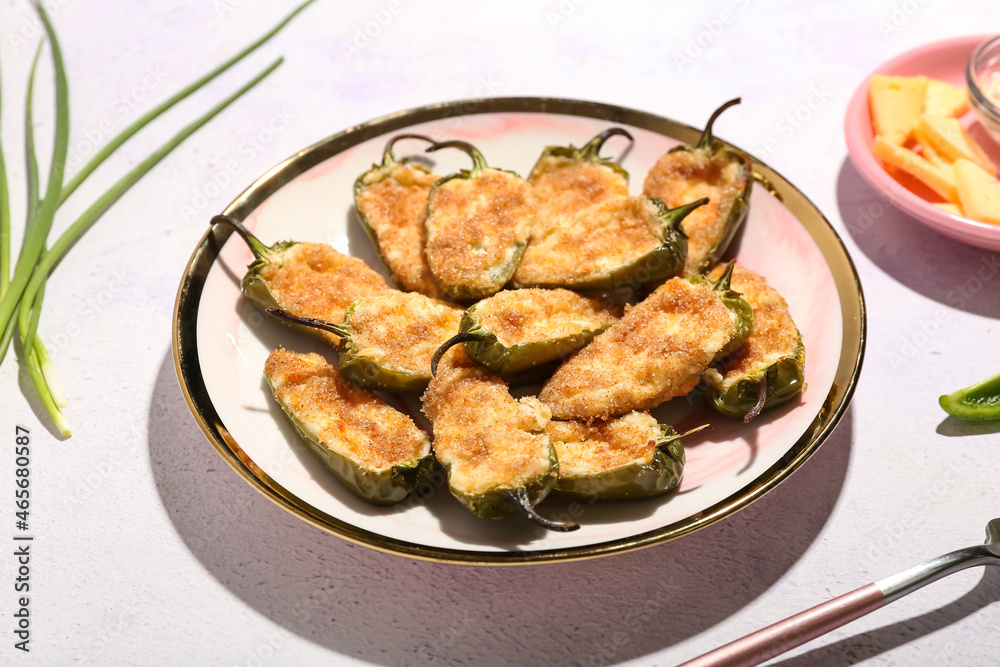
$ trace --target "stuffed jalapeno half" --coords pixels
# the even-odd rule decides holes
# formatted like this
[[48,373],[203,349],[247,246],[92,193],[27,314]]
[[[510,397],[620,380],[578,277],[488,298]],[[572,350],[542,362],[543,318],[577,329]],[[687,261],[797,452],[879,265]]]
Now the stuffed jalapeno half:
[[712,114],[696,146],[683,145],[675,147],[662,156],[648,173],[644,185],[644,194],[661,198],[668,206],[676,206],[700,197],[709,197],[709,204],[701,208],[686,219],[682,226],[688,238],[688,250],[682,273],[686,276],[706,272],[718,262],[747,215],[753,180],[752,158],[736,148],[726,146],[712,136],[713,124],[723,111],[740,102],[738,98],[726,103]]
[[[785,299],[757,273],[738,266],[732,272],[732,288],[742,294],[753,310],[753,328],[745,343],[702,374],[702,386],[708,399],[717,410],[723,414],[750,422],[764,409],[778,406],[789,401],[804,389],[804,373],[805,351],[800,333],[791,317]],[[721,278],[722,267],[717,267],[708,275]]]
[[445,148],[457,148],[466,152],[472,159],[473,167],[442,178],[434,184],[428,197],[425,221],[426,233],[425,253],[431,273],[447,298],[465,303],[495,294],[507,283],[520,262],[537,214],[537,203],[530,184],[515,173],[491,168],[477,149],[466,142],[450,141],[435,144],[426,150],[433,151]]
[[465,352],[472,360],[511,383],[530,381],[532,375],[524,372],[549,366],[589,343],[593,337],[617,321],[619,312],[616,306],[563,289],[530,289],[504,290],[471,306],[461,318],[460,332],[438,349],[434,356],[434,364],[453,345],[462,344]]
[[533,239],[513,277],[514,286],[564,287],[574,289],[597,290],[639,286],[676,275],[684,264],[687,251],[687,238],[681,229],[681,222],[694,211],[707,203],[708,199],[701,199],[670,210],[658,198],[625,196],[612,199],[585,209],[568,218],[564,218],[546,236]]
[[622,416],[587,424],[579,421],[550,421],[547,429],[557,453],[560,473],[554,493],[578,498],[619,500],[649,498],[667,493],[679,485],[686,457],[680,437],[672,427],[660,424],[647,412],[634,411]]
[[418,293],[391,291],[384,294],[360,298],[346,309],[344,322],[339,324],[308,318],[297,318],[272,307],[267,312],[303,325],[327,331],[340,337],[339,371],[347,379],[357,385],[371,389],[390,392],[423,393],[431,377],[431,361],[435,351],[458,332],[463,311],[450,303],[430,298]]
[[415,291],[434,298],[442,298],[443,294],[431,275],[424,252],[425,238],[424,218],[430,189],[440,177],[423,165],[394,158],[393,149],[398,141],[405,139],[419,139],[433,144],[433,140],[421,135],[402,134],[391,137],[384,150],[382,162],[364,173],[354,182],[354,200],[359,220],[389,271],[393,280],[408,291]]
[[[222,215],[213,217],[212,224],[224,224],[234,229],[249,246],[254,257],[241,281],[242,291],[250,302],[262,309],[276,307],[298,317],[316,318],[339,324],[343,322],[346,309],[354,301],[364,296],[383,293],[391,290],[382,277],[359,259],[344,255],[329,245],[309,242],[281,241],[267,247],[234,218]],[[292,325],[306,331],[317,334],[336,345],[339,341],[339,336],[311,328]]]
[[607,140],[615,136],[622,136],[632,141],[632,136],[622,128],[612,127],[600,133],[581,148],[573,146],[547,146],[529,173],[528,180],[535,192],[539,208],[536,226],[532,231],[533,236],[544,236],[561,217],[572,215],[581,210],[609,199],[628,195],[628,173],[621,165],[607,158],[600,157],[599,153]]
[[545,428],[550,418],[550,411],[535,397],[513,398],[503,380],[471,361],[461,348],[452,348],[443,356],[423,398],[423,411],[432,424],[435,456],[447,473],[449,491],[470,511],[483,518],[499,518],[506,515],[522,513],[540,525],[550,529],[564,531],[578,528],[578,524],[558,524],[543,518],[533,508],[552,491],[558,476],[558,465],[555,452]]
[[593,342],[561,364],[541,389],[538,397],[551,409],[554,418],[591,421],[624,414],[631,411],[652,409],[666,400],[689,393],[697,386],[701,375],[720,354],[752,327],[752,312],[746,302],[728,288],[728,281],[711,283],[697,275],[691,279],[671,278],[632,308],[616,323],[594,338]]
[[385,505],[397,503],[430,478],[434,462],[429,439],[409,417],[391,407],[368,390],[357,387],[343,378],[320,354],[300,354],[279,348],[266,359],[264,374],[275,398],[299,435],[319,461],[353,493],[374,504]]

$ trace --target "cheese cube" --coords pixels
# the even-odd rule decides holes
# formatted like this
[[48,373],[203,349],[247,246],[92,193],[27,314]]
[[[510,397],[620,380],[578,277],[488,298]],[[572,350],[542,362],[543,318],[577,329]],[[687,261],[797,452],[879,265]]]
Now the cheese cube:
[[885,163],[902,170],[911,175],[930,188],[947,201],[953,203],[959,203],[959,197],[956,189],[955,176],[950,167],[936,165],[911,150],[893,144],[878,135],[873,144],[873,154]]
[[990,173],[996,175],[996,169],[992,162],[981,147],[969,134],[957,119],[924,115],[919,120],[915,131],[918,141],[922,146],[926,143],[933,147],[934,151],[946,159],[953,162],[962,157],[971,160]]
[[960,158],[954,164],[956,185],[960,198],[962,208],[966,216],[972,219],[1000,225],[1000,182],[977,164],[965,158]]
[[933,79],[928,79],[923,115],[950,117],[958,117],[965,113],[969,107],[966,87],[956,87],[944,81]]
[[928,81],[925,77],[910,77],[879,75],[873,75],[869,82],[869,103],[875,134],[882,137],[891,144],[902,145],[909,140],[923,110]]

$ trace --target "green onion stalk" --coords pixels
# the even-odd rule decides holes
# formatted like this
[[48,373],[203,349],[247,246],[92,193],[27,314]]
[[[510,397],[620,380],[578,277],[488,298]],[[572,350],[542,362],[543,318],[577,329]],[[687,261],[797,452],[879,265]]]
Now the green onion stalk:
[[65,400],[54,375],[49,354],[36,334],[46,281],[51,272],[80,236],[141,178],[183,141],[260,82],[284,61],[280,57],[228,97],[181,130],[119,180],[90,206],[50,247],[46,247],[47,238],[57,209],[95,169],[121,145],[157,117],[223,73],[269,40],[314,0],[306,0],[256,41],[142,116],[111,140],[64,186],[63,173],[67,153],[69,118],[68,88],[60,45],[48,15],[37,1],[34,6],[44,24],[50,47],[55,75],[56,123],[52,159],[44,197],[39,197],[38,174],[32,125],[32,99],[38,52],[33,63],[29,82],[26,118],[26,149],[28,172],[28,213],[21,251],[11,274],[9,196],[3,155],[0,149],[0,333],[0,363],[4,358],[16,323],[25,364],[46,410],[62,435],[69,436],[71,431],[60,408],[65,406]]

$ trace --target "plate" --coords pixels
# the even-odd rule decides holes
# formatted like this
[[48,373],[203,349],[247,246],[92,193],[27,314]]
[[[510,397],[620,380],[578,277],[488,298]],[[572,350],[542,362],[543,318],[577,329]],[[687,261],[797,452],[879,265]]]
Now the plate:
[[[920,222],[944,235],[971,245],[991,250],[1000,250],[1000,226],[948,214],[934,206],[888,174],[873,155],[871,149],[874,138],[868,103],[868,81],[872,75],[881,74],[909,76],[922,75],[943,80],[957,86],[965,86],[965,70],[968,59],[975,47],[993,36],[983,35],[956,38],[932,43],[904,53],[884,63],[866,77],[852,97],[848,105],[845,121],[845,135],[849,155],[857,170],[882,199],[910,215]],[[989,135],[971,111],[960,118],[963,124],[996,164],[1000,164],[1000,146]]]
[[[624,552],[683,536],[739,511],[787,478],[817,450],[846,410],[861,367],[865,336],[864,301],[854,265],[835,231],[812,203],[784,178],[762,163],[756,169],[772,183],[774,194],[761,186],[754,189],[749,217],[734,252],[741,263],[764,274],[786,296],[807,348],[806,391],[798,401],[763,414],[751,427],[718,415],[696,400],[676,399],[657,411],[657,416],[678,426],[710,420],[715,430],[687,443],[688,465],[679,491],[664,498],[627,502],[567,502],[547,499],[539,509],[549,517],[577,519],[583,527],[571,533],[547,532],[519,517],[488,521],[474,516],[452,498],[445,487],[429,486],[394,508],[374,507],[348,493],[308,454],[275,404],[261,375],[265,358],[278,344],[300,352],[321,351],[321,343],[266,318],[242,297],[238,283],[252,257],[243,242],[221,226],[206,233],[190,259],[178,291],[174,325],[174,359],[181,386],[194,417],[212,445],[237,473],[272,501],[307,522],[356,543],[414,558],[476,564],[509,564],[580,559]],[[623,150],[622,162],[632,175],[631,191],[638,194],[648,169],[670,146],[696,142],[700,131],[649,113],[599,103],[547,98],[498,98],[452,102],[392,114],[340,132],[294,155],[262,176],[226,209],[268,244],[285,238],[326,242],[381,269],[377,256],[355,217],[351,188],[355,177],[379,161],[387,138],[401,131],[469,141],[481,148],[490,164],[526,174],[546,144],[581,144],[612,124],[626,127],[636,139],[631,148],[620,138],[607,143],[605,154]],[[467,166],[468,158],[455,151],[433,153],[435,171],[444,174]],[[419,417],[419,402],[391,397],[399,407]]]

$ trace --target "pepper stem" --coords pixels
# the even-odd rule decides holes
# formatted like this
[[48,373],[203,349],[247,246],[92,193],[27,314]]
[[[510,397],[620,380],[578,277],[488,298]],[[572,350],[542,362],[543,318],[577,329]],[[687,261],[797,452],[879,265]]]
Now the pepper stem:
[[441,358],[452,346],[469,341],[480,341],[484,340],[488,337],[484,334],[465,331],[460,332],[443,343],[435,352],[431,361],[431,366],[432,376],[436,376],[437,367]]
[[211,225],[223,224],[232,228],[247,244],[256,259],[263,259],[270,248],[264,244],[245,227],[242,223],[231,216],[227,215],[215,215],[210,222]]
[[725,292],[731,289],[731,280],[735,264],[735,260],[732,260],[727,263],[723,272],[717,280],[711,284],[714,290],[720,292]]
[[660,217],[663,224],[664,229],[672,229],[683,234],[680,224],[692,211],[706,204],[710,201],[706,196],[700,199],[680,206],[675,208],[663,211]]
[[766,376],[759,378],[756,382],[759,386],[759,395],[756,403],[743,418],[744,423],[749,423],[758,416],[763,409],[764,408],[767,396],[767,387]]
[[475,177],[481,174],[488,166],[484,156],[479,150],[467,142],[456,140],[451,140],[443,142],[435,143],[426,149],[426,152],[433,152],[445,148],[457,148],[467,153],[473,161],[473,167],[469,171],[470,177]]
[[526,489],[522,488],[508,490],[508,495],[512,499],[519,510],[528,518],[535,523],[547,529],[559,532],[568,532],[578,530],[581,526],[576,522],[558,523],[545,518],[538,514],[530,502]]
[[599,153],[605,142],[610,138],[614,136],[624,136],[634,143],[634,139],[630,133],[623,128],[617,127],[611,127],[598,134],[580,149],[580,158],[585,161],[592,162],[599,160]]
[[424,135],[404,133],[391,137],[386,144],[383,154],[382,166],[385,167],[395,163],[396,161],[393,153],[393,149],[396,142],[402,139],[418,139],[433,144],[434,140]]
[[273,315],[291,322],[308,327],[320,329],[334,334],[343,338],[347,338],[351,335],[351,330],[343,324],[336,324],[323,320],[297,316],[279,308],[271,307],[265,309],[266,312]]
[[711,148],[714,142],[714,138],[712,134],[712,129],[715,121],[721,113],[730,107],[741,103],[741,98],[735,98],[725,103],[713,112],[705,128],[697,145],[697,148],[706,150]]
[[706,423],[679,434],[675,432],[669,435],[663,434],[658,441],[658,445],[667,444],[701,431],[710,430],[712,429],[711,424]]

